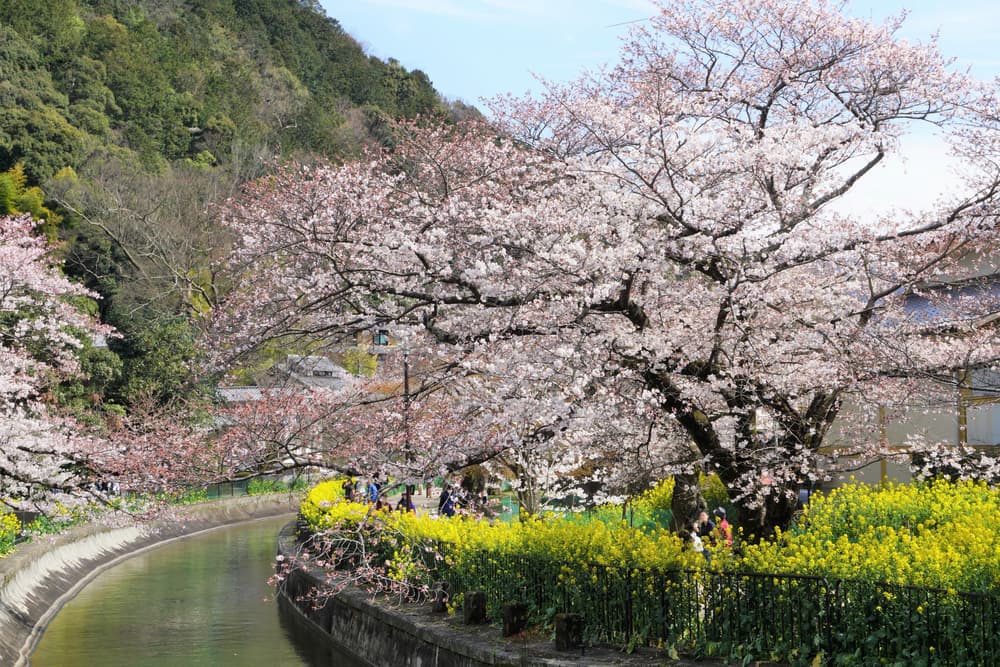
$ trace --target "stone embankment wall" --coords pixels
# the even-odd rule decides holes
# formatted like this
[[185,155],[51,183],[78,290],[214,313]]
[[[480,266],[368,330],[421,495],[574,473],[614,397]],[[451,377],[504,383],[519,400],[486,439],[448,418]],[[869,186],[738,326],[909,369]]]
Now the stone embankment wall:
[[146,524],[115,528],[92,525],[79,527],[60,535],[41,537],[30,543],[19,545],[15,552],[0,560],[0,665],[20,667],[28,664],[30,654],[49,621],[62,606],[99,573],[133,555],[171,540],[219,527],[245,521],[297,512],[300,494],[275,494],[221,500],[178,509],[173,518]]
[[[321,606],[314,603],[310,592],[325,585],[323,575],[298,566],[290,571],[278,593],[279,601],[313,627],[315,635],[357,658],[360,663],[373,667],[468,667],[501,666],[535,667],[580,666],[598,667],[602,666],[637,667],[690,664],[684,661],[670,661],[662,653],[643,649],[627,655],[612,647],[578,649],[571,651],[556,651],[551,638],[530,635],[502,638],[500,629],[487,625],[465,625],[460,614],[433,613],[430,604],[404,604],[375,597],[359,589],[347,587],[328,599]],[[279,535],[279,552],[289,560],[297,554],[294,523],[287,526]]]

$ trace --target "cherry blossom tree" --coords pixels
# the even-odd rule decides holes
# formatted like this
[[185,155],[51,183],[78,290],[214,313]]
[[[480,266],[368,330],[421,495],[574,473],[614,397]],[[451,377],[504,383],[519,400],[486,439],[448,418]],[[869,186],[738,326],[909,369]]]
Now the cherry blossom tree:
[[34,233],[35,224],[29,216],[0,217],[0,501],[14,507],[42,499],[52,493],[73,492],[86,477],[79,466],[91,442],[85,431],[72,420],[60,416],[46,400],[46,392],[62,380],[79,373],[77,354],[84,338],[108,332],[72,304],[75,299],[91,297],[90,293],[62,277],[51,260],[45,238]]
[[84,304],[97,296],[63,277],[44,236],[37,234],[31,216],[0,217],[0,502],[11,507],[47,510],[54,501],[69,503],[107,500],[106,495],[96,490],[95,481],[117,482],[122,489],[152,491],[228,478],[236,466],[233,455],[208,437],[204,422],[191,418],[192,412],[156,405],[140,406],[122,418],[111,412],[103,415],[107,423],[100,430],[63,413],[55,397],[59,383],[83,376],[78,356],[88,342],[114,333],[87,313]]
[[244,474],[285,474],[317,469],[357,476],[379,474],[400,484],[417,484],[430,476],[451,472],[470,463],[464,441],[474,437],[479,452],[489,452],[491,439],[473,428],[456,412],[461,402],[442,400],[440,395],[425,395],[404,406],[404,397],[378,386],[377,377],[375,382],[336,391],[315,388],[273,387],[261,388],[258,399],[221,406],[214,414],[220,425],[212,450],[227,453],[231,468]]
[[[969,266],[995,248],[999,105],[989,90],[950,70],[933,41],[914,45],[896,37],[902,17],[877,25],[843,16],[841,4],[803,0],[683,0],[662,5],[656,16],[632,29],[618,65],[548,89],[540,98],[501,98],[492,104],[497,126],[399,126],[395,149],[336,167],[293,167],[255,184],[223,216],[240,241],[228,264],[234,289],[214,312],[212,348],[223,364],[270,340],[302,338],[330,343],[380,326],[404,326],[422,331],[420,342],[436,360],[437,385],[509,453],[517,448],[554,462],[559,476],[626,490],[648,467],[689,475],[700,468],[718,473],[749,530],[761,534],[790,520],[799,488],[822,476],[825,439],[845,400],[857,395],[890,395],[901,377],[952,377],[956,369],[997,360],[996,334],[979,325],[996,304],[987,298],[952,304],[947,326],[921,318],[909,307],[915,297],[936,300],[935,280],[990,271]],[[910,211],[905,202],[881,220],[861,219],[837,206],[881,162],[898,151],[900,137],[919,122],[946,134],[967,166],[966,190],[944,194],[929,210]],[[875,452],[876,440],[857,445]],[[679,518],[694,511],[675,505]]]

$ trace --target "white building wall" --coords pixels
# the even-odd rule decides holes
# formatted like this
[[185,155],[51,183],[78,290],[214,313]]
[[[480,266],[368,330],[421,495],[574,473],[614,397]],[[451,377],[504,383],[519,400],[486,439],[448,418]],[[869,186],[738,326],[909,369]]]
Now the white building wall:
[[[849,482],[851,478],[864,483],[877,483],[883,478],[903,483],[911,480],[905,453],[912,444],[922,443],[956,446],[963,442],[961,431],[963,416],[966,430],[964,444],[974,447],[1000,447],[1000,398],[995,388],[995,374],[988,389],[983,389],[982,382],[974,382],[972,389],[962,389],[960,404],[958,386],[944,386],[908,397],[906,404],[882,408],[853,401],[846,401],[825,442],[826,448],[844,451],[843,455],[837,457],[834,467],[828,471],[831,478],[823,487],[832,488]],[[883,460],[856,454],[866,443],[881,442],[901,455]]]
[[977,446],[994,446],[1000,444],[1000,404],[994,403],[980,403],[967,406],[966,410],[967,420],[967,444]]

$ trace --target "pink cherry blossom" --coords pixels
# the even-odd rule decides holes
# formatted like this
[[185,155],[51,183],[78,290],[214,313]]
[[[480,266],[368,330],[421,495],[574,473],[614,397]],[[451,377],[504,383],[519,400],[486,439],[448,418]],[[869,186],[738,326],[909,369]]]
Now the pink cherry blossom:
[[[400,123],[394,149],[339,166],[290,167],[253,185],[223,216],[239,240],[227,265],[234,278],[233,290],[212,317],[212,349],[221,367],[266,342],[303,340],[336,348],[377,327],[407,329],[426,358],[424,395],[489,443],[481,448],[472,437],[423,443],[419,459],[406,459],[399,443],[387,444],[385,462],[429,463],[447,455],[503,463],[527,493],[551,497],[574,490],[596,498],[627,496],[658,476],[701,468],[718,473],[750,530],[763,532],[790,519],[798,490],[831,470],[824,443],[845,402],[863,396],[897,397],[909,378],[948,378],[966,365],[996,363],[998,340],[982,319],[996,310],[995,298],[949,298],[937,286],[958,276],[995,273],[998,116],[995,96],[949,67],[933,41],[917,45],[896,37],[900,19],[877,25],[841,15],[839,4],[801,0],[684,0],[663,4],[655,18],[633,29],[617,66],[550,89],[538,99],[501,98],[491,105],[499,126]],[[947,135],[968,164],[969,190],[945,193],[931,209],[912,212],[904,201],[890,219],[865,220],[843,213],[834,205],[889,154],[915,122],[934,125]],[[940,300],[943,316],[928,320],[912,308],[917,298]],[[862,438],[855,451],[877,452],[877,438]],[[382,435],[357,432],[355,437],[375,443]]]

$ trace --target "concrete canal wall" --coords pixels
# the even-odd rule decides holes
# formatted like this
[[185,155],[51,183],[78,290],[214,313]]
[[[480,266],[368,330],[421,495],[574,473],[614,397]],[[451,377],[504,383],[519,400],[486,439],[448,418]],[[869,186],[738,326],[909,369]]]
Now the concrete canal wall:
[[295,513],[302,497],[298,494],[273,494],[220,500],[178,509],[174,518],[138,525],[115,528],[94,525],[80,526],[60,535],[39,537],[32,542],[19,545],[13,553],[0,560],[0,665],[18,667],[28,664],[28,658],[45,627],[58,610],[100,572],[136,554],[164,543],[203,531],[254,519]]

